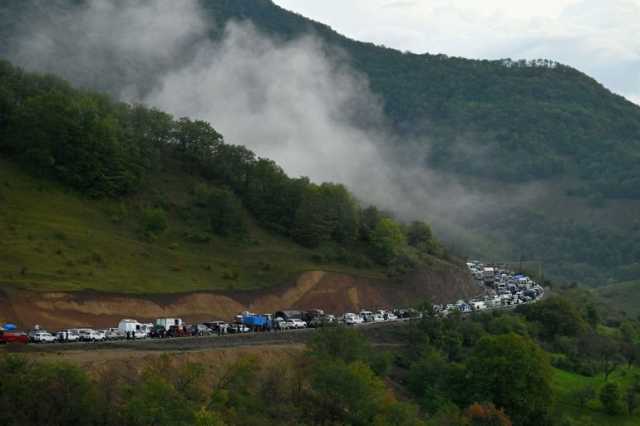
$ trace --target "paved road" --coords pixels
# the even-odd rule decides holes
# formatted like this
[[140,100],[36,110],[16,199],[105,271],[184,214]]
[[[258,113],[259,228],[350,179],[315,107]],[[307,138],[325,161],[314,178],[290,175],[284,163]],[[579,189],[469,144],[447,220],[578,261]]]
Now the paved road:
[[[112,341],[96,343],[34,344],[15,346],[11,345],[0,350],[5,350],[25,352],[57,352],[91,350],[124,350],[147,351],[192,351],[221,348],[267,345],[280,345],[301,344],[307,342],[316,329],[309,328],[305,329],[241,334],[232,334],[221,336],[183,337],[177,338],[129,340]],[[364,334],[374,343],[385,343],[388,329],[402,327],[410,320],[397,320],[374,323],[367,323],[354,326]],[[519,305],[496,308],[494,310],[510,310],[515,308]],[[545,291],[543,297],[547,296],[549,292]]]
[[[57,352],[87,350],[125,350],[148,351],[192,351],[216,348],[268,345],[280,345],[299,344],[307,342],[316,330],[309,328],[305,329],[271,332],[236,334],[221,336],[204,336],[157,339],[124,340],[95,343],[39,344],[32,344],[10,348],[24,352]],[[391,321],[376,323],[364,324],[355,327],[374,341],[381,340],[381,331],[404,325],[407,321]]]

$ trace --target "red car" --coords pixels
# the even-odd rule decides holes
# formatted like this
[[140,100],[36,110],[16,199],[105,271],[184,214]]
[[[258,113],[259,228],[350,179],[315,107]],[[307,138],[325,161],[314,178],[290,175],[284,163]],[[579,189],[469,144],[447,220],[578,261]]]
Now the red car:
[[14,343],[27,344],[29,340],[28,336],[24,333],[18,332],[4,331],[0,331],[0,344]]

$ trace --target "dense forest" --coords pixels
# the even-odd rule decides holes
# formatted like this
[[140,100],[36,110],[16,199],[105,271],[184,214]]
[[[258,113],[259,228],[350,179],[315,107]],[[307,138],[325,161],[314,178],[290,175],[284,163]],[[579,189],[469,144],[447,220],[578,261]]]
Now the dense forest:
[[181,361],[176,354],[150,358],[144,363],[108,363],[92,374],[70,363],[38,361],[27,355],[0,354],[0,423],[7,425],[271,425],[319,425],[476,426],[487,425],[510,426],[637,425],[640,403],[640,322],[634,319],[617,319],[607,316],[587,292],[564,289],[561,295],[516,310],[440,318],[433,316],[428,308],[421,320],[381,330],[377,340],[386,343],[378,347],[356,329],[341,326],[320,329],[311,337],[304,350],[292,349],[277,356],[244,355],[221,363]]
[[[260,225],[312,249],[326,243],[336,246],[335,259],[366,268],[375,262],[396,273],[408,271],[436,256],[447,255],[432,234],[431,228],[422,221],[404,225],[373,206],[361,207],[344,185],[328,183],[316,184],[305,178],[290,178],[271,160],[260,158],[244,147],[226,144],[222,136],[206,122],[182,118],[178,120],[160,111],[113,101],[106,95],[77,90],[58,78],[26,73],[6,62],[0,62],[0,154],[20,164],[35,175],[55,179],[87,197],[116,199],[133,196],[142,189],[144,180],[161,169],[163,164],[173,161],[189,173],[204,179],[204,183],[183,190],[193,192],[194,204],[190,212],[200,217],[202,235],[190,235],[191,239],[205,239],[211,233],[238,239],[246,232],[242,207],[250,211]],[[147,237],[162,232],[167,226],[167,214],[162,205],[152,205],[143,211],[141,218]]]
[[475,176],[489,177],[508,182],[521,182],[565,175],[579,176],[585,184],[575,189],[576,193],[589,194],[593,193],[612,198],[640,198],[640,176],[633,166],[640,160],[640,107],[612,93],[594,80],[573,68],[547,60],[472,60],[437,54],[414,54],[351,40],[336,33],[329,27],[285,11],[267,0],[201,1],[203,8],[220,23],[233,19],[248,19],[266,33],[291,39],[309,33],[317,34],[332,48],[338,47],[347,50],[349,64],[368,77],[372,90],[383,97],[385,111],[397,130],[406,135],[428,138],[436,143],[427,161],[434,167]]

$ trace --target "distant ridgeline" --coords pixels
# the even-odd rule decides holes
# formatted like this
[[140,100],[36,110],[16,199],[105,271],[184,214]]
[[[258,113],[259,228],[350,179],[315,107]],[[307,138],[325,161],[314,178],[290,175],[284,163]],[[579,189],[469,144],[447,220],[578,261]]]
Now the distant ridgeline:
[[373,91],[383,98],[385,111],[398,131],[418,137],[427,136],[435,143],[428,162],[435,167],[475,176],[489,177],[511,182],[520,182],[565,175],[578,177],[585,183],[574,190],[578,194],[596,194],[613,198],[640,198],[640,176],[637,166],[640,162],[640,107],[611,92],[593,79],[570,67],[549,60],[473,60],[443,55],[413,54],[348,39],[340,35],[327,26],[286,11],[266,0],[221,0],[200,2],[220,22],[235,19],[250,19],[259,29],[279,37],[292,38],[310,33],[317,34],[332,47],[337,46],[347,51],[350,65],[368,77]]
[[[386,114],[397,131],[413,140],[429,139],[434,145],[425,158],[432,167],[473,176],[493,178],[508,182],[521,182],[563,176],[575,177],[581,180],[572,191],[577,195],[596,195],[608,198],[640,198],[640,174],[636,171],[640,158],[640,108],[608,90],[593,79],[574,69],[549,60],[472,60],[440,54],[414,54],[347,39],[327,26],[280,8],[269,0],[198,0],[208,22],[213,22],[209,35],[213,39],[221,37],[228,21],[251,21],[257,29],[278,39],[290,39],[313,34],[323,41],[328,50],[342,49],[348,55],[335,55],[335,60],[343,61],[368,78],[371,88],[383,101]],[[44,3],[33,0],[7,0],[0,5],[0,57],[5,56],[30,22],[58,23],[70,11],[83,5],[87,1],[53,0]],[[177,57],[150,69],[130,58],[129,70],[109,70],[111,75],[102,75],[87,82],[94,89],[118,94],[132,83],[143,89],[153,83],[155,76],[184,63],[190,53],[184,53],[187,57]],[[71,37],[61,37],[54,42],[62,55],[74,51],[73,43],[85,36],[69,28]]]
[[[5,61],[0,61],[0,155],[18,162],[33,173],[43,178],[53,178],[89,197],[123,198],[135,194],[146,180],[158,175],[168,162],[177,163],[183,170],[203,180],[204,184],[183,190],[193,192],[200,207],[208,210],[212,231],[221,235],[238,236],[245,232],[242,205],[252,214],[260,225],[293,239],[304,246],[313,247],[329,242],[368,256],[380,264],[406,271],[433,256],[440,257],[446,254],[433,237],[429,226],[419,221],[406,227],[374,207],[361,208],[345,186],[330,183],[314,184],[306,178],[290,178],[271,160],[260,158],[244,147],[224,143],[223,137],[206,122],[182,118],[178,120],[161,111],[114,101],[106,95],[75,89],[61,79],[47,75],[29,74]],[[148,211],[151,231],[155,222],[162,229],[162,211]]]

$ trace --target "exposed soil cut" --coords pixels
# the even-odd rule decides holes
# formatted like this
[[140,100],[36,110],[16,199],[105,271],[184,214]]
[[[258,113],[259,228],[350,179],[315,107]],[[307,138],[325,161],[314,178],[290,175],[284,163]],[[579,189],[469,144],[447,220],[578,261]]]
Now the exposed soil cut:
[[319,308],[331,313],[340,313],[367,308],[387,308],[411,305],[426,298],[439,303],[450,302],[477,294],[479,290],[465,271],[451,268],[438,271],[421,271],[413,273],[400,282],[394,282],[321,271],[312,271],[301,274],[293,285],[254,292],[202,292],[145,296],[91,292],[38,292],[8,288],[0,292],[0,321],[11,321],[26,329],[37,323],[49,329],[86,326],[97,327],[114,327],[122,317],[149,321],[162,317],[180,317],[187,321],[199,321],[207,319],[229,319],[239,312],[246,310],[257,312],[272,312],[284,309],[308,309]]

